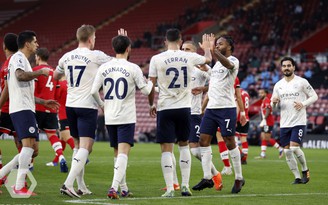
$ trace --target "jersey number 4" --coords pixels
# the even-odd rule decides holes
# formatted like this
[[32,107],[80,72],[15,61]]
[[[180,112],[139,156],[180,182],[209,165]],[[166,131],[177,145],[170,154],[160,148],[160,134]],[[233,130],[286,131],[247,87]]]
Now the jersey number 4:
[[[69,73],[70,85],[72,87],[79,87],[82,76],[85,70],[86,66],[74,66],[74,69],[73,66],[69,66],[66,68],[68,68],[70,75]],[[74,72],[79,72],[78,75],[75,85],[74,84],[74,78],[73,76]]]
[[54,85],[52,80],[52,76],[50,75],[49,74],[48,79],[46,84],[46,88],[47,86],[50,90],[51,92],[53,89]]
[[[180,84],[176,83],[176,82],[178,78],[180,73],[178,69],[173,67],[171,67],[166,70],[166,75],[168,76],[172,71],[174,74],[174,76],[168,88],[180,88],[181,86]],[[184,87],[187,87],[187,68],[188,67],[185,66],[181,67],[182,72],[183,70]]]

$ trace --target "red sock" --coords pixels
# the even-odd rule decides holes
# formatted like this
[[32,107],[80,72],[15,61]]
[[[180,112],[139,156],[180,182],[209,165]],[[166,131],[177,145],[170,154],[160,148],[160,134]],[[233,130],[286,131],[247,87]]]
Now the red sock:
[[267,146],[267,144],[266,140],[262,140],[261,145],[262,146]]
[[50,142],[57,155],[59,156],[63,155],[63,152],[59,138],[55,135],[52,135],[49,139]]
[[74,140],[73,137],[70,137],[67,141],[66,143],[69,144],[69,145],[73,151],[74,147],[75,148]]
[[244,149],[248,149],[248,142],[243,142],[242,145],[243,150]]
[[228,150],[224,141],[219,141],[221,142],[218,142],[219,151],[223,162],[224,164],[224,166],[229,167],[230,167],[230,164],[229,157],[225,158],[227,157],[222,157],[222,154],[220,153],[226,152]]
[[66,142],[64,140],[60,140],[62,147],[63,152],[64,151],[66,147]]
[[58,163],[59,159],[59,157],[56,153],[54,160],[53,158],[53,163]]
[[246,141],[247,142],[242,142],[242,149],[244,150],[243,155],[244,153],[244,158],[246,161],[248,154],[248,142]]
[[269,142],[270,142],[271,146],[274,146],[276,142],[276,140],[271,138]]

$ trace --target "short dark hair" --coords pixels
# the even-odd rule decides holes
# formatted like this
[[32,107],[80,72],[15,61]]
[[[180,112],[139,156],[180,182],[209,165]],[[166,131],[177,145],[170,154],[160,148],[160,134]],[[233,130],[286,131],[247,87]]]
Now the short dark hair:
[[12,33],[7,33],[6,35],[5,33],[4,39],[4,43],[5,49],[6,47],[9,51],[13,52],[17,52],[18,51],[17,38],[18,36],[16,34]]
[[180,39],[181,38],[181,34],[179,29],[173,28],[169,29],[166,32],[166,39],[170,42],[174,42]]
[[287,57],[283,57],[280,62],[280,64],[281,66],[283,62],[286,61],[290,61],[294,67],[296,67],[296,63],[294,59],[290,57],[286,56]]
[[227,35],[223,35],[218,38],[223,38],[227,41],[231,48],[231,53],[233,53],[234,49],[234,43],[235,43],[232,37],[233,36]]
[[26,42],[32,42],[34,38],[35,37],[37,36],[35,32],[33,31],[27,30],[25,31],[24,31],[20,33],[19,34],[17,40],[17,44],[19,49],[23,48]]
[[41,58],[41,60],[46,62],[47,61],[48,61],[50,54],[50,53],[47,48],[38,48],[36,52],[36,55]]
[[127,48],[131,45],[131,41],[127,36],[119,35],[113,38],[112,39],[112,46],[114,50],[117,54],[124,54]]

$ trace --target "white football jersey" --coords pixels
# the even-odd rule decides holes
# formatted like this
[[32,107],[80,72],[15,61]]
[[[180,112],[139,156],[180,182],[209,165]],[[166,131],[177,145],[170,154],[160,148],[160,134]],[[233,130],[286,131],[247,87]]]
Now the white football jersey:
[[316,94],[314,90],[307,80],[295,75],[291,81],[287,82],[284,78],[277,82],[274,87],[273,92],[271,99],[277,98],[281,101],[279,102],[281,115],[280,122],[280,127],[285,128],[292,127],[300,125],[306,125],[307,120],[306,119],[306,105],[301,110],[297,111],[294,107],[294,101],[300,102],[304,101],[310,97]]
[[187,108],[191,108],[191,77],[194,70],[195,65],[203,64],[206,62],[206,58],[196,53],[187,52],[179,50],[168,50],[164,52],[156,55],[151,58],[149,69],[149,77],[156,77],[159,90],[159,97],[157,107],[158,111],[169,109]]
[[110,62],[103,64],[98,70],[95,80],[93,84],[92,92],[99,90],[100,87],[103,86],[104,97],[105,103],[104,101],[105,124],[110,125],[125,124],[136,123],[136,108],[135,99],[136,85],[143,93],[148,95],[152,89],[152,82],[150,81],[147,83],[143,75],[141,68],[137,65],[130,62],[124,59],[113,58]]
[[238,73],[239,65],[239,60],[233,56],[229,56],[227,59],[234,65],[234,69],[229,69],[225,67],[218,61],[216,63],[213,68],[211,72],[208,95],[209,101],[207,107],[211,109],[226,108],[232,108],[236,107],[235,96],[235,91],[234,87],[235,79]]
[[34,84],[35,84],[34,80],[28,81],[18,81],[18,80],[15,74],[16,70],[20,69],[26,72],[33,72],[30,64],[28,60],[22,52],[18,51],[10,58],[8,69],[9,69],[7,78],[9,94],[9,114],[24,110],[30,110],[35,112],[35,105],[34,88]]
[[66,78],[68,83],[66,107],[85,108],[98,109],[98,105],[90,93],[93,82],[98,69],[100,65],[111,60],[112,58],[101,51],[95,50],[91,50],[87,48],[77,48],[65,54],[59,61],[58,65],[56,69],[59,73],[65,73]]
[[[203,71],[196,67],[195,67],[192,75],[191,84],[191,88],[199,87],[203,87],[209,79],[210,75],[208,72]],[[202,99],[203,95],[202,93],[197,95],[192,95],[191,112],[192,115],[200,115],[201,113]],[[210,66],[209,69],[211,69]]]

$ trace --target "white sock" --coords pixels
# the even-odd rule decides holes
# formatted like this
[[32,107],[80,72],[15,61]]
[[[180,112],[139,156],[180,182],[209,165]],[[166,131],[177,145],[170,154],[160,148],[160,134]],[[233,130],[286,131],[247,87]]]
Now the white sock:
[[166,185],[168,193],[169,192],[174,190],[173,185],[173,166],[172,153],[170,152],[163,152],[161,158],[161,165],[164,178]]
[[194,148],[190,148],[191,154],[199,160],[201,161],[201,158],[200,147],[196,147]]
[[228,159],[229,161],[229,151],[227,150],[220,153],[221,160],[225,160]]
[[284,149],[285,154],[286,156],[286,160],[289,167],[293,174],[294,174],[295,178],[301,178],[300,175],[299,170],[297,164],[297,162],[295,158],[292,150],[290,149]]
[[266,154],[267,146],[261,145],[261,156],[265,156]]
[[280,147],[278,143],[277,142],[272,146],[275,147],[276,149],[280,149],[278,148]]
[[73,189],[74,180],[76,179],[77,175],[81,172],[84,167],[89,154],[89,152],[87,149],[83,148],[79,148],[76,154],[73,158],[71,168],[67,178],[66,177],[66,181],[64,183],[67,188],[72,189]]
[[17,190],[19,190],[23,188],[25,184],[25,179],[28,172],[29,171],[28,166],[31,161],[32,156],[34,151],[34,149],[29,147],[23,147],[19,155],[19,160],[18,158],[19,165],[17,174],[17,178],[15,188]]
[[62,146],[61,142],[59,140],[57,143],[56,141],[53,145],[52,143],[52,147],[56,154],[57,150],[62,149],[63,149]]
[[111,187],[115,189],[116,192],[118,190],[118,186],[121,184],[122,180],[125,175],[127,166],[128,158],[129,157],[125,154],[121,153],[119,154],[118,154],[116,162],[114,168],[114,175],[112,185]]
[[302,169],[302,171],[307,171],[308,169],[305,156],[304,152],[302,151],[300,147],[295,146],[291,146],[290,148],[294,153],[298,159],[301,165]]
[[232,164],[234,169],[235,175],[235,179],[239,180],[243,179],[242,173],[241,162],[240,152],[237,146],[236,148],[235,148],[231,150],[229,150],[229,153],[231,157]]
[[189,150],[189,146],[188,145],[186,146],[179,146],[180,157],[179,162],[181,172],[182,180],[182,186],[190,187],[189,186],[190,175],[191,167],[191,155]]
[[78,151],[78,148],[74,148],[73,151],[72,158],[72,162],[74,158]]
[[212,151],[211,146],[207,146],[209,147],[200,147],[201,153],[201,157],[202,167],[204,174],[204,179],[211,179],[212,177],[211,169],[212,155]]
[[248,154],[248,148],[242,148],[242,153],[246,154],[247,156]]
[[[126,181],[126,172],[124,176],[122,179],[121,183],[119,184],[121,191],[128,191],[128,187]],[[116,164],[117,158],[118,157],[114,157],[114,166]]]
[[0,178],[2,178],[7,175],[10,171],[18,166],[19,154],[17,154],[13,159],[0,169]]
[[179,184],[177,175],[176,166],[176,159],[174,153],[175,152],[172,152],[172,156],[173,168],[173,183],[175,184]]
[[[194,156],[201,161],[201,157],[200,148],[198,147],[194,148],[192,148],[190,149],[193,156]],[[211,163],[211,172],[213,176],[215,176],[219,173],[215,167],[212,161]]]
[[78,185],[78,189],[82,190],[82,191],[87,189],[84,179],[85,167],[86,166],[84,166],[81,171],[76,177],[77,185]]

